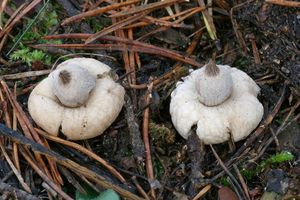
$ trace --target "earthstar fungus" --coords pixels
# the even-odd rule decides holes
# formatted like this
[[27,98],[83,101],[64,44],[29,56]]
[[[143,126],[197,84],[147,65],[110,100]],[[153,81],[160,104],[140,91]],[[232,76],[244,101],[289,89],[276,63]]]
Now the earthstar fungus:
[[200,140],[207,144],[216,144],[228,141],[231,136],[234,141],[241,140],[248,136],[257,126],[261,120],[263,115],[263,107],[257,98],[260,89],[257,85],[245,72],[227,65],[216,65],[214,61],[211,61],[203,67],[194,71],[182,81],[178,82],[176,88],[171,95],[170,112],[174,126],[182,137],[187,138],[191,132],[192,126],[197,125],[196,132]]
[[121,110],[124,103],[125,90],[122,86],[114,81],[110,76],[106,75],[110,72],[111,68],[103,63],[91,58],[72,58],[58,65],[56,69],[37,85],[29,96],[28,105],[29,112],[35,123],[52,135],[58,135],[60,130],[69,140],[79,140],[93,138],[103,133],[112,123],[116,118]]

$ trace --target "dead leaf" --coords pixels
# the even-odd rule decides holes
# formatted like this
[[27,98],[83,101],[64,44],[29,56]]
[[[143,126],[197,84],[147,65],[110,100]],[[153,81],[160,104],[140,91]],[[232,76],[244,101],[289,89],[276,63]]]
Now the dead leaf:
[[238,199],[237,195],[229,188],[227,187],[223,187],[219,189],[218,192],[219,200],[238,200]]

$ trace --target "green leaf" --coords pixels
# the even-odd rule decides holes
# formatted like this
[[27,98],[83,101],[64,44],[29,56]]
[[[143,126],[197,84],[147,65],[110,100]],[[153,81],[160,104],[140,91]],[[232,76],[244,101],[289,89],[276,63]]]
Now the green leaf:
[[110,189],[106,190],[99,195],[94,191],[90,188],[86,188],[86,194],[84,194],[80,193],[77,189],[76,194],[76,200],[120,200],[120,198],[119,196],[114,190]]
[[216,33],[212,28],[209,23],[203,11],[202,14],[206,28],[209,34],[211,39],[214,40],[218,39],[217,38]]
[[113,190],[111,189],[109,189],[105,191],[100,194],[95,200],[120,200],[120,198],[118,194]]

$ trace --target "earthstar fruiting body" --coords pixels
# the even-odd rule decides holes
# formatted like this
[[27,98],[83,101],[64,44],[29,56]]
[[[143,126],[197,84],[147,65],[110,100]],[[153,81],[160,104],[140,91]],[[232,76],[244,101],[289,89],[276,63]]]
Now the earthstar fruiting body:
[[125,90],[121,85],[117,83],[109,76],[101,76],[111,71],[110,67],[94,59],[88,58],[74,58],[64,62],[57,66],[56,70],[50,73],[48,77],[41,81],[34,89],[30,95],[28,102],[28,110],[36,124],[52,135],[58,135],[60,127],[63,134],[70,140],[75,140],[88,139],[102,134],[111,124],[115,120],[122,108],[124,101]]
[[249,135],[257,126],[261,120],[263,115],[263,105],[258,101],[257,96],[260,90],[256,83],[244,72],[226,65],[218,65],[210,66],[211,62],[203,67],[193,72],[188,76],[184,78],[184,81],[178,82],[176,88],[171,95],[170,112],[174,126],[182,137],[187,138],[191,132],[192,125],[197,125],[196,133],[200,139],[206,144],[215,144],[224,142],[229,140],[230,134],[235,142],[243,139]]
[[207,106],[215,106],[222,103],[223,102],[230,96],[232,92],[233,86],[232,78],[228,69],[221,67],[222,68],[217,67],[215,63],[211,60],[210,61],[207,65],[206,65],[202,75],[197,77],[196,89],[199,95],[198,96],[200,102]]
[[57,97],[62,104],[69,107],[77,107],[82,105],[88,100],[91,90],[95,87],[96,83],[96,77],[91,74],[88,70],[84,68],[79,65],[72,64],[68,64],[63,66],[56,70],[51,73],[51,77],[53,81],[53,92]]

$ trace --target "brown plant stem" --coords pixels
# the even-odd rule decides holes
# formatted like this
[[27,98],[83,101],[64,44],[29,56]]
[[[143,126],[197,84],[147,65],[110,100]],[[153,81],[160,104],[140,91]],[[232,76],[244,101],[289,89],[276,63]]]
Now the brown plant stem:
[[190,184],[188,188],[188,195],[190,196],[194,196],[198,190],[201,185],[199,184],[201,179],[203,179],[204,175],[203,174],[203,163],[205,155],[205,150],[204,143],[201,141],[196,133],[196,127],[192,127],[192,128],[189,135],[187,139],[187,150],[191,165],[191,172],[189,176]]
[[132,181],[135,185],[140,194],[147,200],[150,200],[150,198],[138,182],[135,176],[134,175],[131,179]]
[[202,189],[200,191],[192,200],[197,200],[201,198],[203,196],[211,189],[212,185],[210,184],[207,185]]
[[136,15],[132,16],[113,24],[110,26],[94,34],[88,38],[87,39],[85,42],[85,44],[87,44],[91,43],[99,38],[108,34],[114,31],[118,30],[123,27],[146,16],[148,13],[149,15],[149,11],[145,11],[145,12],[140,13]]
[[116,50],[119,51],[125,51],[125,50],[151,54],[165,57],[178,61],[180,61],[193,66],[198,67],[202,66],[201,64],[195,61],[195,60],[188,57],[180,54],[173,51],[151,45],[147,45],[145,44],[141,45],[137,44],[136,45],[137,41],[127,41],[132,44],[120,44],[122,45],[116,44],[43,44],[33,45],[32,47],[34,48],[41,49],[45,47],[53,47],[69,49],[76,49],[93,50],[97,50],[104,49],[108,51]]
[[55,136],[53,136],[46,132],[36,128],[37,133],[50,140],[68,146],[77,150],[85,154],[89,157],[97,161],[106,168],[123,183],[127,182],[126,181],[123,176],[106,161],[102,158],[89,150],[78,144],[70,141],[65,140]]
[[80,165],[73,161],[64,157],[49,149],[25,137],[20,133],[8,128],[2,124],[0,122],[0,134],[22,145],[32,149],[32,151],[50,158],[52,159],[61,165],[62,165],[71,170],[80,176],[85,176],[86,178],[107,189],[110,188],[114,190],[122,195],[128,199],[137,200],[141,200],[141,198],[134,194],[122,188],[117,185],[114,185],[106,180],[106,179],[93,171],[81,165]]
[[[150,108],[148,107],[144,110],[143,119],[143,139],[145,148],[146,166],[146,170],[147,176],[150,181],[154,181],[154,176],[152,160],[151,155],[151,150],[149,138],[149,118]],[[151,100],[151,95],[152,91],[153,83],[150,83],[148,87],[148,90],[145,96],[145,105],[149,105]],[[155,192],[153,188],[151,188],[151,195],[154,199],[156,197]]]
[[75,15],[64,20],[63,21],[61,24],[63,26],[69,24],[73,22],[82,20],[87,18],[90,17],[96,16],[118,8],[120,8],[124,6],[130,5],[141,1],[139,0],[128,0],[130,1],[120,2],[122,3],[117,3],[103,7],[87,11],[88,12],[84,12],[77,15]]
[[265,2],[267,3],[280,5],[280,6],[295,7],[300,7],[300,2],[295,1],[281,0],[266,0]]
[[252,199],[250,197],[249,190],[245,181],[237,166],[235,165],[237,164],[233,164],[233,167],[240,181],[242,187],[247,198],[247,200],[248,200]]
[[[218,155],[214,148],[213,149],[213,145],[209,144],[211,145],[209,145],[213,153],[219,164],[225,172],[230,178],[233,183],[232,186],[237,188],[235,190],[235,191],[237,194],[240,200],[241,199],[246,199],[246,197],[243,190],[242,189],[242,188],[236,179]],[[242,194],[243,196],[240,195]]]
[[[18,147],[18,146],[14,141],[13,144],[13,159],[17,169],[18,169],[19,173],[21,170],[21,168],[19,160]],[[13,109],[13,125],[12,129],[16,131],[17,130],[17,126],[18,122],[17,121],[17,117],[15,109]],[[15,83],[14,88],[14,97],[16,98],[17,83],[16,85]]]
[[23,187],[26,192],[31,193],[32,193],[31,189],[30,188],[25,182],[23,178],[16,167],[15,166],[12,161],[9,157],[5,149],[5,148],[1,142],[0,144],[0,148],[7,162],[16,176],[22,187]]
[[67,200],[71,200],[74,198],[72,198],[64,192],[61,189],[61,188],[56,185],[52,180],[48,178],[48,176],[44,174],[44,172],[40,169],[39,168],[35,163],[30,157],[28,154],[29,151],[27,149],[27,151],[22,147],[21,149],[20,147],[20,152],[25,159],[28,163],[41,178],[53,189],[65,199]]
[[13,187],[9,184],[4,183],[4,181],[1,181],[0,184],[0,192],[2,193],[6,192],[10,194],[12,194],[13,197],[14,195],[17,199],[24,200],[39,200],[41,199],[24,191],[17,188]]
[[[18,119],[25,136],[28,138],[33,139],[31,134],[23,119],[21,118],[20,114],[16,108],[12,101],[11,96],[8,95],[11,93],[7,93],[7,88],[5,87],[3,88],[8,97],[9,100],[12,106],[15,113],[16,113],[17,119]],[[37,161],[40,166],[45,172],[49,177],[51,177],[50,173],[47,168],[45,164],[40,155],[36,154],[35,154]],[[6,125],[10,128],[12,127],[10,125]],[[1,93],[1,89],[0,87],[0,91]],[[6,86],[6,84],[3,85]],[[1,82],[2,84],[2,81]]]
[[26,4],[22,4],[25,6],[22,6],[18,9],[21,9],[17,12],[16,13],[15,11],[16,15],[12,20],[11,23],[6,23],[6,24],[3,29],[0,33],[0,38],[1,38],[5,35],[3,34],[8,34],[12,29],[16,23],[32,9],[38,4],[42,1],[40,0],[34,0],[31,2],[26,6]]
[[[40,144],[41,144],[49,148],[49,146],[46,140],[44,141],[41,140],[38,134],[34,129],[32,124],[31,123],[23,110],[17,101],[11,93],[6,83],[2,80],[3,81],[0,81],[3,88],[11,104],[16,111],[18,120],[21,122],[22,121],[24,132],[24,133],[27,132],[26,136],[36,141]],[[47,158],[49,165],[50,168],[52,172],[53,176],[52,179],[58,181],[56,182],[60,184],[64,183],[56,167],[56,164],[49,158]],[[46,173],[50,178],[51,176],[47,167],[43,160],[40,156],[36,154],[37,158],[40,162],[38,162],[42,165],[42,169],[44,169]]]
[[32,77],[45,75],[50,73],[51,70],[41,70],[39,71],[35,71],[23,72],[14,74],[10,74],[2,75],[1,74],[0,79],[7,79],[5,80],[18,79]]
[[149,11],[151,12],[157,9],[165,7],[173,4],[177,2],[181,2],[184,0],[163,0],[165,1],[160,1],[152,3],[151,3],[144,5],[137,6],[129,10],[122,11],[112,15],[109,17],[122,17],[130,15],[130,16],[135,14],[147,11],[147,12]]

